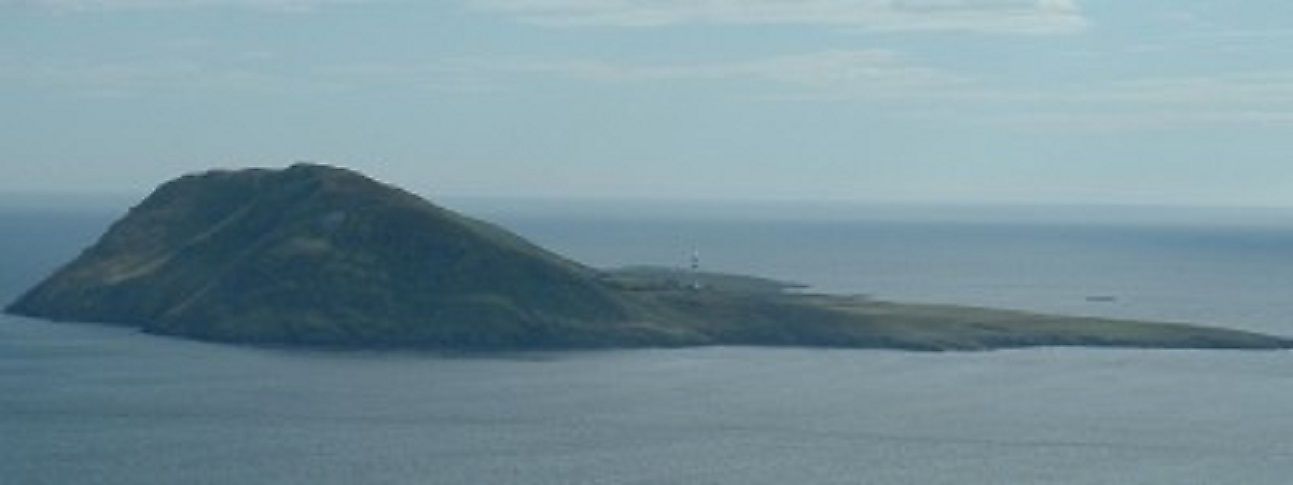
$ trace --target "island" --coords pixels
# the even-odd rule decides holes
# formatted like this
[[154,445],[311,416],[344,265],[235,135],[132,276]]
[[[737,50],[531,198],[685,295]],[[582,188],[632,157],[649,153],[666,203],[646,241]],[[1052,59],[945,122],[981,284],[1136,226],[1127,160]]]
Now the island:
[[506,349],[570,349],[725,345],[833,347],[920,350],[978,350],[1034,346],[1106,346],[1152,348],[1284,349],[1293,346],[1291,339],[1242,331],[1193,325],[1060,316],[995,309],[886,302],[859,296],[814,294],[801,285],[754,277],[641,266],[613,269],[593,268],[552,253],[500,227],[447,210],[409,192],[344,168],[315,164],[298,164],[282,169],[214,170],[167,181],[110,227],[98,241],[7,307],[8,313],[51,320],[97,322],[135,327],[147,332],[219,342],[349,348]]

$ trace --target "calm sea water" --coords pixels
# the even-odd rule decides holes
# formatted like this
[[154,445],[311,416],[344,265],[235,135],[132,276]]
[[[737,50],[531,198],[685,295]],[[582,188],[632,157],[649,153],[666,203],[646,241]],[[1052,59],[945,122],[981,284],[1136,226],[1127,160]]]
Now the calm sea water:
[[[875,351],[730,348],[473,355],[265,350],[199,343],[95,325],[60,324],[0,316],[0,483],[536,483],[717,483],[957,483],[1288,483],[1293,465],[1293,352],[1057,349],[933,354]],[[605,266],[635,263],[678,264],[696,247],[706,268],[752,272],[810,283],[821,289],[909,300],[956,302],[1088,314],[1195,321],[1292,335],[1293,225],[1269,217],[1258,223],[1031,222],[993,216],[950,222],[917,217],[677,217],[672,210],[568,213],[480,206],[484,215],[577,259]],[[69,211],[0,210],[0,297],[7,301],[93,240],[116,214]],[[1118,296],[1115,303],[1086,303],[1094,294]]]

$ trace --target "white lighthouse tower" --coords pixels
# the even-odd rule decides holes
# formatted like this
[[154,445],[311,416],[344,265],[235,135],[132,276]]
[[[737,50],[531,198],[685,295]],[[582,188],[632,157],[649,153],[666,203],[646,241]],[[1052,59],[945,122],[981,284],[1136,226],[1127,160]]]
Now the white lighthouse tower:
[[693,248],[690,258],[689,270],[691,279],[689,286],[692,291],[697,291],[701,289],[700,274],[700,257],[698,249]]

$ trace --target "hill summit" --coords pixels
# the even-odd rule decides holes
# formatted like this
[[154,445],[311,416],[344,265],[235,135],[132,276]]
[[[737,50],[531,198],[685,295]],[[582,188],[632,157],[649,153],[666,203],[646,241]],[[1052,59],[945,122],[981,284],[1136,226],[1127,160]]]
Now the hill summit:
[[346,169],[300,163],[285,169],[220,170],[185,176],[164,184],[110,227],[96,243],[6,308],[11,313],[57,320],[93,321],[135,326],[149,332],[228,342],[355,347],[491,348],[556,348],[702,345],[710,344],[860,347],[941,350],[1057,345],[1199,348],[1288,348],[1293,341],[1240,331],[1187,325],[1054,316],[978,308],[888,303],[856,297],[786,292],[797,285],[758,278],[643,267],[599,271],[560,257],[498,227],[443,209],[417,196]]

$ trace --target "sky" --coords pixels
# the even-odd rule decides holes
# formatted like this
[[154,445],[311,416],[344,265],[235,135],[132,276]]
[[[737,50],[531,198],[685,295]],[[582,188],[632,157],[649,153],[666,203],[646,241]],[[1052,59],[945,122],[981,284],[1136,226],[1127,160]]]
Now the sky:
[[305,160],[344,165],[428,195],[540,197],[1293,207],[1293,55],[1293,1],[1265,0],[288,0],[0,0],[0,193],[137,193],[178,175],[215,167],[276,166]]

